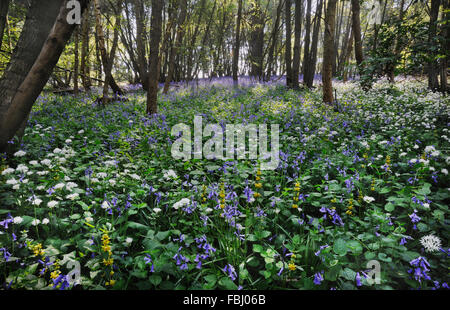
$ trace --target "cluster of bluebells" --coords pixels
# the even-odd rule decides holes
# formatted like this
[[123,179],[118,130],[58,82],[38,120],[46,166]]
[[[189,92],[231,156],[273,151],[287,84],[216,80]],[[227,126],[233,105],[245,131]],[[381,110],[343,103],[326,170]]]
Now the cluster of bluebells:
[[193,261],[197,263],[196,268],[201,270],[202,266],[202,261],[204,261],[209,258],[212,253],[216,252],[216,249],[207,242],[207,239],[205,235],[204,235],[199,238],[194,239],[198,248],[204,250],[203,254],[198,253],[197,252],[196,257]]
[[327,214],[331,219],[333,224],[341,226],[344,226],[344,224],[341,218],[338,214],[336,210],[331,208],[322,207],[319,211],[322,213],[324,213],[323,218],[325,219],[327,218]]
[[409,268],[408,273],[413,273],[416,281],[422,282],[422,278],[423,278],[427,280],[431,280],[430,276],[426,273],[430,271],[431,270],[427,267],[431,267],[427,260],[424,257],[420,256],[412,261],[411,260],[410,265],[414,267],[410,269]]
[[411,221],[414,225],[413,224],[413,229],[416,230],[417,228],[416,223],[417,223],[422,219],[416,214],[417,212],[417,210],[413,210],[415,211],[411,214],[409,216],[411,220]]

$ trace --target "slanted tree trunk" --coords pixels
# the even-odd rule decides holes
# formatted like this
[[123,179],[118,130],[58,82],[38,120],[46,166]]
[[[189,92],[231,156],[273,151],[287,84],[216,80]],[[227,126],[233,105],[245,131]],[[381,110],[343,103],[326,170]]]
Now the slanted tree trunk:
[[[430,20],[429,25],[429,32],[428,41],[430,48],[436,44],[437,44],[436,34],[437,32],[437,22],[439,11],[440,4],[440,0],[431,0]],[[438,73],[439,69],[437,62],[436,52],[430,51],[430,60],[428,64],[428,88],[434,91],[439,89]]]
[[157,103],[158,81],[158,70],[159,48],[161,38],[162,26],[162,11],[164,0],[152,0],[152,13],[151,20],[150,43],[150,53],[149,58],[150,60],[148,72],[149,81],[148,82],[147,103],[146,114],[157,114]]
[[112,67],[112,61],[110,67],[110,60],[107,53],[105,44],[105,40],[103,31],[101,21],[100,5],[99,0],[93,0],[94,5],[94,9],[96,20],[96,30],[98,42],[98,46],[101,58],[104,74],[105,72],[105,83],[111,87],[114,93],[114,94],[123,95],[123,92],[117,84],[114,79],[111,73],[111,70],[108,70],[108,68]]
[[324,47],[323,66],[322,72],[323,92],[323,102],[332,104],[334,100],[333,96],[332,79],[332,66],[334,54],[334,34],[335,26],[336,0],[328,0],[328,2],[325,19]]
[[292,48],[291,43],[291,35],[292,37],[291,28],[291,0],[285,0],[285,13],[286,35],[285,54],[286,76],[286,86],[290,88],[292,85],[293,76],[292,75],[292,65],[291,63],[292,59],[291,52]]
[[293,61],[293,65],[292,72],[293,76],[292,85],[294,89],[299,89],[300,55],[301,49],[300,45],[301,33],[301,29],[302,7],[302,0],[295,0],[295,17],[294,38]]
[[185,22],[187,10],[187,0],[181,0],[180,8],[180,12],[178,20],[178,24],[176,36],[175,43],[171,50],[169,58],[169,64],[168,73],[165,82],[163,92],[165,95],[168,92],[173,76],[175,65],[175,58],[180,51],[182,42],[185,30]]
[[[41,4],[39,0],[32,0],[29,6],[25,22],[14,52],[11,57],[10,61],[0,80],[0,119],[2,119],[10,105],[17,90],[23,81],[33,65],[52,27],[59,12],[63,0],[55,0],[49,1],[45,7]],[[20,128],[15,134],[20,141],[23,135],[26,125],[27,120],[25,119]],[[14,150],[15,145],[9,144],[8,153]],[[6,151],[6,147],[0,146],[0,152]]]
[[238,10],[236,20],[235,42],[233,53],[232,74],[233,81],[235,86],[239,85],[238,84],[238,72],[239,66],[238,68],[239,61],[240,39],[240,32],[242,13],[242,0],[238,0]]
[[82,45],[81,50],[81,55],[80,70],[82,79],[82,83],[85,91],[88,91],[91,87],[90,71],[89,58],[89,9],[87,9],[83,17],[82,23],[81,36]]
[[[73,32],[75,25],[71,25],[67,23],[67,16],[70,10],[66,7],[67,0],[60,7],[59,15],[45,14],[46,19],[38,21],[41,25],[53,22],[54,26],[48,34],[48,36],[30,70],[24,74],[25,77],[16,91],[12,96],[12,100],[5,102],[4,98],[0,98],[2,107],[7,106],[7,110],[0,114],[0,153],[6,150],[8,141],[11,140],[27,118],[35,101],[41,92],[48,80],[58,60]],[[44,7],[37,1],[31,5],[36,5],[48,13],[49,8],[56,4],[61,3],[60,1],[49,1],[45,7]],[[85,10],[89,0],[80,0],[81,8],[83,12]],[[40,27],[37,27],[33,30],[36,35],[41,31]],[[21,51],[17,49],[17,54]],[[29,59],[26,60],[27,65]]]
[[8,12],[9,8],[10,0],[4,0],[0,2],[0,50],[2,46],[4,30],[6,25]]

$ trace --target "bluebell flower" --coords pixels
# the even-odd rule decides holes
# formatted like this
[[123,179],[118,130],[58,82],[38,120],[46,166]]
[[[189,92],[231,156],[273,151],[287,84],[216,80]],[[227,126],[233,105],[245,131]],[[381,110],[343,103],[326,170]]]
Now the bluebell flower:
[[235,269],[231,264],[227,264],[224,268],[223,271],[229,274],[227,275],[234,281],[236,279],[237,275]]
[[314,281],[313,281],[315,285],[320,285],[323,280],[324,280],[323,276],[322,276],[324,271],[320,271],[322,272],[317,272],[314,276]]
[[4,248],[0,248],[0,251],[4,252],[3,253],[4,258],[6,262],[8,262],[10,257],[11,257],[11,253],[6,250],[8,249]]
[[355,277],[356,283],[356,284],[358,287],[362,286],[361,279],[361,277],[358,271],[356,274],[356,279]]

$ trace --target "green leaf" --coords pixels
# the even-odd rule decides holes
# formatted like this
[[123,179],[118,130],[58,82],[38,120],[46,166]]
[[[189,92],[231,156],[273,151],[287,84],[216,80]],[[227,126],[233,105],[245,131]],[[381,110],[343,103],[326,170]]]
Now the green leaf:
[[365,254],[364,255],[366,260],[373,260],[371,259],[375,258],[376,254],[373,252],[368,251],[370,252],[365,252]]
[[215,285],[217,281],[217,276],[213,274],[210,274],[205,276],[204,275],[204,279],[209,283],[213,285]]
[[347,247],[346,243],[343,239],[339,239],[337,240],[336,240],[333,246],[333,250],[337,255],[342,256],[346,255],[347,251]]
[[262,246],[258,244],[254,244],[253,247],[253,251],[259,253],[261,253],[263,251],[263,247]]
[[383,253],[379,253],[378,256],[379,259],[385,262],[392,262],[392,259],[391,258],[386,255],[388,254]]
[[170,235],[171,231],[170,230],[168,231],[161,231],[156,234],[155,238],[160,241],[164,240],[165,239]]
[[229,277],[222,277],[219,281],[219,285],[223,288],[227,290],[237,290],[238,287],[237,286]]
[[136,222],[130,221],[128,221],[127,224],[129,228],[131,228],[141,230],[147,230],[150,228],[147,226]]
[[342,268],[340,265],[336,265],[328,269],[324,274],[324,278],[327,280],[332,281],[336,281],[337,278]]
[[157,275],[153,275],[149,277],[149,280],[155,287],[159,285],[162,281],[162,280],[161,276]]
[[358,241],[354,240],[350,240],[352,241],[347,242],[347,246],[354,255],[358,255],[362,253],[363,249],[361,245]]
[[391,190],[391,188],[389,187],[384,187],[378,192],[381,194],[385,194],[390,192]]
[[351,281],[355,281],[356,276],[356,272],[351,269],[347,267],[345,269],[341,270],[340,276],[344,277],[347,280]]
[[393,204],[389,202],[389,204],[388,202],[385,206],[385,210],[388,212],[392,212],[395,208],[394,204]]

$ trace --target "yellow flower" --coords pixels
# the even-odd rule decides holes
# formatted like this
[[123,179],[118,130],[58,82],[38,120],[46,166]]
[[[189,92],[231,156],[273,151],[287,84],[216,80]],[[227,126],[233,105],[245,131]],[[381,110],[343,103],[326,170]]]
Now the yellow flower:
[[288,266],[289,270],[293,271],[294,269],[295,271],[296,267],[294,263],[292,262],[290,262]]
[[254,198],[257,198],[261,196],[261,194],[256,192],[254,193],[253,194]]
[[58,278],[59,274],[60,276],[61,271],[60,270],[56,270],[52,272],[51,273],[50,275],[51,279],[55,279]]
[[258,188],[262,188],[262,183],[255,183],[255,187]]
[[298,205],[297,204],[293,204],[292,207],[293,208],[297,209],[298,207]]
[[116,282],[116,280],[110,280],[109,283],[110,286],[114,286],[114,285]]
[[112,258],[108,258],[108,260],[104,259],[103,258],[103,263],[105,266],[109,266],[113,264],[113,260]]

